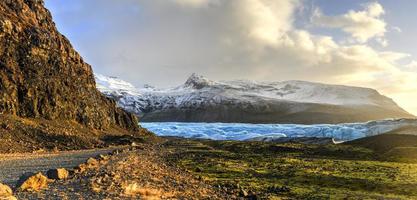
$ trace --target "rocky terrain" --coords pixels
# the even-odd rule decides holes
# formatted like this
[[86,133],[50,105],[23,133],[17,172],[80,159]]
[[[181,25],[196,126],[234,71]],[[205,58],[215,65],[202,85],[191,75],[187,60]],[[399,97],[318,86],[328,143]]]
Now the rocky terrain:
[[[167,161],[167,159],[172,154],[160,145],[138,144],[132,147],[114,151],[107,155],[106,150],[96,151],[64,152],[56,155],[41,155],[31,158],[33,165],[31,168],[34,176],[29,175],[20,182],[8,182],[8,184],[13,191],[11,195],[13,195],[19,199],[231,199],[232,196],[224,193],[215,186],[207,183],[201,179]],[[19,158],[11,156],[2,160],[10,165],[0,165],[0,170],[9,172],[15,169],[9,163],[19,163]],[[77,166],[66,165],[67,168],[53,168],[56,167],[63,167],[64,165],[56,163],[56,159],[64,159],[69,160],[73,164],[80,160],[85,160]],[[99,152],[103,154],[86,159],[84,156],[93,155]],[[51,170],[45,173],[44,167],[50,167]],[[39,163],[42,161],[46,162],[43,164]],[[0,199],[2,199],[1,192]]]
[[144,122],[202,122],[277,123],[306,124],[363,122],[391,118],[413,118],[415,117],[402,109],[391,99],[382,95],[374,89],[334,85],[330,85],[300,81],[266,82],[259,82],[243,80],[237,81],[213,81],[193,73],[184,84],[173,88],[161,89],[149,87],[136,87],[125,81],[112,77],[96,75],[98,89],[109,97],[115,99],[119,105],[129,111],[137,114]]
[[[10,190],[6,195],[12,195],[20,199],[284,199],[289,200],[300,199],[405,199],[417,199],[417,194],[414,189],[417,185],[417,158],[408,153],[415,152],[417,136],[407,137],[408,143],[397,142],[383,153],[371,146],[367,147],[363,141],[359,141],[355,144],[331,144],[325,145],[303,144],[295,142],[283,143],[197,140],[170,138],[151,144],[137,143],[120,151],[115,151],[109,155],[105,154],[84,159],[83,163],[75,167],[67,165],[65,169],[55,169],[64,165],[44,165],[34,161],[33,176],[23,176],[20,183],[9,182]],[[405,143],[402,153],[405,155],[398,159],[401,154],[389,155]],[[13,171],[11,165],[0,165],[0,171]],[[30,160],[49,160],[49,156],[36,156]],[[15,162],[12,155],[2,160],[10,163]],[[61,155],[68,155],[62,159],[71,158],[70,153],[62,152]],[[93,151],[88,151],[85,155],[91,155]],[[47,174],[44,169],[50,167]],[[388,139],[396,139],[387,135]],[[75,154],[83,155],[82,151]],[[374,140],[371,136],[370,141]]]

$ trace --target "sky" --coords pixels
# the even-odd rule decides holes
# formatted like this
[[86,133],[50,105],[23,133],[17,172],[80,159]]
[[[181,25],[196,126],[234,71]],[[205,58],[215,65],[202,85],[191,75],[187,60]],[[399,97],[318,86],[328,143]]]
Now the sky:
[[417,114],[417,21],[417,0],[351,0],[347,1],[323,0],[45,0],[46,7],[50,9],[58,28],[72,43],[75,48],[92,67],[96,73],[118,77],[137,85],[148,84],[160,87],[174,86],[183,83],[193,72],[215,80],[247,79],[262,81],[300,80],[374,88],[383,94],[392,98],[401,106],[413,114]]

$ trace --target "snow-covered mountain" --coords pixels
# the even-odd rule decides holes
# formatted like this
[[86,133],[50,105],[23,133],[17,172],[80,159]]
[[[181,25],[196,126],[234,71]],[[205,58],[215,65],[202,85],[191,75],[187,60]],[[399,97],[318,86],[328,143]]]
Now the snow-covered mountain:
[[193,73],[184,84],[176,87],[164,89],[158,89],[150,87],[135,87],[131,84],[116,78],[96,75],[97,87],[107,96],[116,100],[119,106],[140,116],[142,121],[206,122],[237,122],[260,123],[301,123],[305,124],[322,123],[336,123],[359,122],[389,118],[409,118],[414,117],[398,106],[393,100],[380,94],[376,90],[365,88],[336,85],[331,85],[301,81],[265,82],[260,82],[243,80],[231,81],[214,81]]

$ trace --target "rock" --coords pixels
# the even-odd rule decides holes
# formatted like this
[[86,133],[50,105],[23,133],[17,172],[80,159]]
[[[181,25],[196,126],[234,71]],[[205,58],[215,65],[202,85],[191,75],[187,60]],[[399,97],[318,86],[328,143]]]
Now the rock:
[[93,158],[89,158],[86,163],[88,166],[89,167],[95,167],[99,166],[99,161],[97,161],[97,160]]
[[198,173],[203,171],[204,170],[200,167],[197,167],[195,170],[195,172],[199,172]]
[[240,196],[245,197],[247,197],[249,195],[247,191],[243,189],[241,189],[240,192]]
[[104,155],[100,154],[99,157],[100,160],[105,160],[103,161],[109,160],[109,156],[108,155]]
[[11,188],[8,186],[0,183],[0,199],[2,199],[8,197],[13,196],[13,192]]
[[77,173],[81,173],[85,172],[87,168],[86,165],[87,164],[80,164],[79,166],[75,167],[74,172]]
[[100,165],[100,163],[97,159],[93,158],[89,158],[86,162],[86,163],[81,164],[75,168],[75,172],[78,173],[82,173],[86,171],[88,169],[94,169],[99,167]]
[[67,169],[59,168],[61,169],[52,169],[47,171],[47,177],[50,179],[56,180],[60,180],[67,179],[69,176],[69,171],[65,170]]
[[47,188],[48,184],[48,178],[41,173],[38,173],[38,174],[31,176],[26,179],[27,178],[23,177],[21,182],[22,184],[17,188],[22,191],[32,191],[37,192],[43,189]]
[[290,188],[287,186],[271,186],[267,188],[268,192],[274,193],[276,194],[287,193],[291,192],[291,188]]
[[159,190],[154,189],[150,188],[146,188],[138,187],[140,186],[136,183],[132,183],[130,184],[126,184],[122,186],[125,195],[133,197],[138,195],[142,198],[140,199],[161,199],[161,191]]

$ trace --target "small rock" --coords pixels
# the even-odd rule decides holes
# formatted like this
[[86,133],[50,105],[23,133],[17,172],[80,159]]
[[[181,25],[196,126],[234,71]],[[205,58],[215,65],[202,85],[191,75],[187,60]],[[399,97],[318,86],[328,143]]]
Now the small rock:
[[87,168],[86,165],[87,164],[81,164],[74,169],[74,173],[81,173],[85,172]]
[[1,199],[12,196],[13,194],[13,193],[12,189],[8,186],[0,183],[0,199]]
[[36,192],[41,190],[47,187],[48,185],[48,178],[41,173],[38,173],[38,174],[31,176],[28,179],[24,178],[20,179],[23,180],[21,185],[19,187],[20,190],[23,191],[34,191]]
[[195,172],[199,172],[198,173],[203,171],[204,170],[200,167],[197,167],[195,170]]
[[99,163],[96,159],[92,158],[89,158],[86,163],[89,167],[94,167],[99,165]]
[[109,158],[109,156],[105,155],[99,155],[99,158],[102,160],[108,160]]
[[69,176],[69,172],[65,169],[62,168],[58,169],[52,169],[47,171],[47,175],[49,179],[60,180],[67,179]]
[[245,197],[249,196],[248,195],[248,192],[246,190],[242,189],[240,191],[240,196]]

